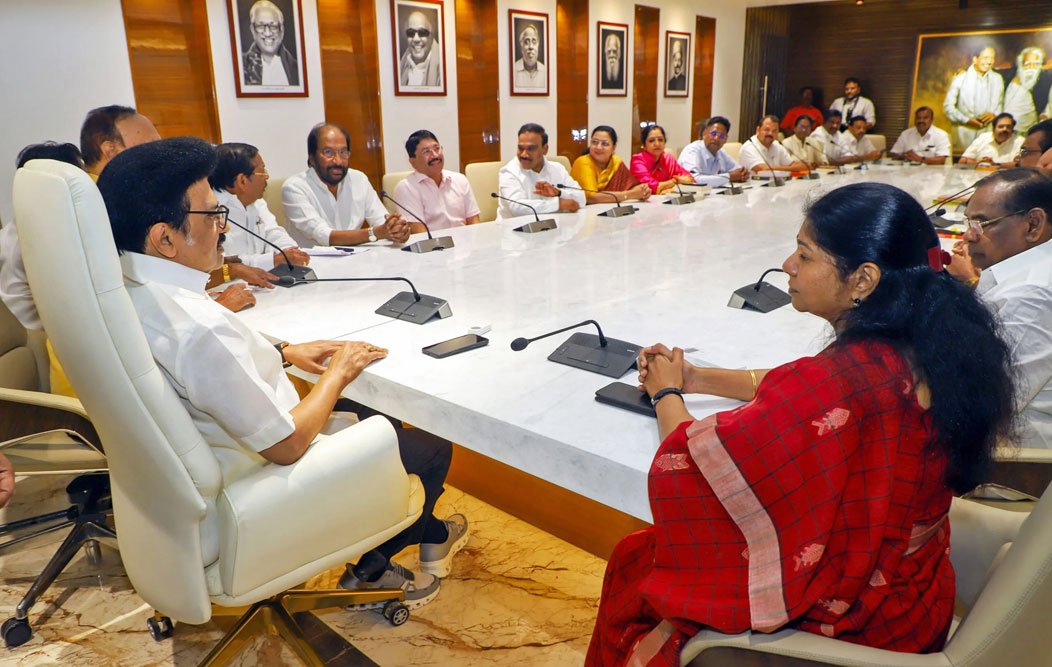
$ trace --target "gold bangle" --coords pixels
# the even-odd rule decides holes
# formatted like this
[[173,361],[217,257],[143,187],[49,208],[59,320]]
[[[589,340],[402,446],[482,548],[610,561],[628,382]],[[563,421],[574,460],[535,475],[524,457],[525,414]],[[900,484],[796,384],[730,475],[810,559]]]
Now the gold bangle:
[[749,374],[752,382],[753,395],[755,395],[758,387],[758,383],[755,371],[752,369],[748,369]]
[[225,263],[222,266],[222,272],[223,282],[228,282],[231,280],[230,269],[229,264]]
[[973,288],[977,285],[980,279],[978,276],[974,276],[967,281],[966,284],[968,287]]

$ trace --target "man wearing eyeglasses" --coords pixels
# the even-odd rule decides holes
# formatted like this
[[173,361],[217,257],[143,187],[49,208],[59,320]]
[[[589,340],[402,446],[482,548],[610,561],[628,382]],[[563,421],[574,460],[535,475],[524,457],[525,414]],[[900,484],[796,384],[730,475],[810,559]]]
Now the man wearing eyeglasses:
[[1016,165],[1023,167],[1041,167],[1040,163],[1044,154],[1052,149],[1052,120],[1046,120],[1038,123],[1030,128],[1016,158]]
[[997,172],[980,181],[965,210],[968,228],[963,240],[954,249],[955,257],[947,269],[956,277],[974,287],[998,314],[1012,345],[1014,365],[1019,381],[1020,404],[1017,408],[1023,417],[1022,446],[1052,449],[1052,242],[1052,181],[1033,168],[1014,168]]
[[257,0],[249,10],[250,27],[252,32],[253,43],[243,55],[245,85],[284,86],[299,86],[298,65],[295,55],[283,46],[284,32],[284,17],[280,9],[270,0]]
[[398,215],[389,215],[363,172],[349,168],[349,134],[341,125],[323,123],[314,127],[308,135],[308,169],[285,180],[282,189],[282,199],[290,234],[299,247],[354,245],[381,240],[388,240],[400,244],[407,240],[411,232],[409,225]]
[[731,125],[729,120],[721,116],[714,116],[706,121],[698,140],[689,144],[682,150],[678,162],[690,172],[699,185],[722,186],[732,181],[739,182],[747,180],[748,171],[734,160],[723,148],[727,140]]
[[[462,174],[444,170],[444,157],[442,147],[433,133],[427,130],[418,130],[410,135],[405,144],[410,163],[414,170],[394,188],[394,198],[415,215],[419,215],[431,230],[479,223],[480,210],[466,177]],[[413,233],[425,232],[423,225],[410,221]]]
[[431,20],[421,11],[413,11],[407,19],[404,31],[407,47],[400,60],[400,83],[404,86],[419,86],[438,87],[442,86],[442,59],[434,47],[435,35]]

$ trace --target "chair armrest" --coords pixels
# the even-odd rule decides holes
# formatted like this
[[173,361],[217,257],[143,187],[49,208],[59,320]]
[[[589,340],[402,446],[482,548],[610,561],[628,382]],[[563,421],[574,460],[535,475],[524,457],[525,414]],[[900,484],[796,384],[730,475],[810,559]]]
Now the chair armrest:
[[86,420],[90,419],[79,400],[75,398],[42,392],[14,389],[0,386],[0,401],[9,401],[50,408],[75,414]]
[[1029,514],[989,506],[985,504],[960,498],[954,498],[950,509],[951,548],[950,553],[956,576],[957,599],[969,608],[974,604],[993,570],[1005,553],[1007,545],[1011,545]]
[[355,556],[378,545],[389,536],[371,542],[371,538],[405,522],[420,511],[419,501],[410,504],[411,482],[402,465],[395,430],[384,417],[373,417],[329,436],[320,436],[299,461],[287,467],[269,463],[254,473],[225,486],[217,499],[220,524],[220,576],[224,594],[236,597],[304,566],[360,543],[366,544]]
[[995,459],[990,481],[1025,493],[1039,499],[1052,481],[1052,450],[1029,448],[1002,448],[995,451]]
[[75,432],[101,452],[101,442],[91,421],[79,400],[74,398],[39,392],[0,387],[0,422],[3,426],[0,430],[0,441],[4,441],[46,431],[63,430]]
[[[944,654],[910,654],[863,646],[806,632],[789,629],[770,634],[748,633],[726,635],[710,630],[703,630],[687,642],[680,656],[680,664],[684,667],[707,667],[721,665],[763,665],[793,667],[816,665],[831,665],[917,667],[953,667]],[[755,652],[766,654],[769,659],[744,662],[744,658]]]

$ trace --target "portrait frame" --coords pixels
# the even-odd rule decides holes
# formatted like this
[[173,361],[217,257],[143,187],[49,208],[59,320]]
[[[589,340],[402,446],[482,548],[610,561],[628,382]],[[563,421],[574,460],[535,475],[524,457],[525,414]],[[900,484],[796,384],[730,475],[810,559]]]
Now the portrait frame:
[[[509,9],[509,93],[514,96],[548,96],[550,88],[549,26],[549,15],[545,13]],[[539,67],[543,68],[543,78],[538,71],[536,75],[537,83],[525,84],[521,80],[517,82],[517,63],[522,58],[519,34],[531,25],[538,34],[537,61]]]
[[950,133],[952,152],[959,155],[968,147],[961,145],[956,126],[943,108],[954,77],[972,67],[972,58],[981,47],[989,46],[994,49],[995,55],[991,72],[1001,76],[1004,87],[1001,109],[1013,114],[1017,122],[1016,132],[1022,134],[1028,126],[1015,108],[1007,108],[1009,86],[1014,82],[1020,53],[1031,46],[1044,49],[1045,57],[1035,83],[1024,92],[1029,93],[1038,118],[1052,103],[1052,33],[1052,27],[1036,25],[1032,28],[932,33],[918,35],[914,72],[910,100],[910,120],[914,109],[923,106],[932,107],[934,114],[933,125]]
[[[309,93],[306,69],[302,14],[302,0],[227,0],[228,20],[237,97],[307,97]],[[263,67],[249,13],[253,6],[259,1],[268,1],[279,9],[283,16],[283,33],[278,55],[286,80],[290,82],[285,84],[262,83]]]
[[[629,46],[629,26],[624,24],[597,21],[597,56],[596,73],[597,97],[626,97],[628,88],[627,57]],[[616,86],[617,80],[611,81],[606,75],[605,41],[612,35],[620,36],[621,46],[620,60],[621,86]]]
[[[445,17],[443,0],[391,0],[391,18],[394,88],[396,96],[445,96],[447,92],[446,46],[444,25]],[[428,58],[428,66],[424,77],[433,78],[434,68],[438,69],[439,84],[410,85],[402,81],[403,59],[409,56],[410,40],[406,32],[409,15],[416,12],[423,13],[434,27],[435,35],[431,37],[431,52]],[[432,60],[439,54],[441,59]]]
[[[692,35],[689,33],[666,30],[665,36],[664,97],[679,97],[684,98],[689,97],[690,81],[690,64],[692,60],[691,43]],[[678,76],[683,76],[682,88],[679,87],[678,82],[673,83],[671,58],[674,44],[680,44],[683,72]]]

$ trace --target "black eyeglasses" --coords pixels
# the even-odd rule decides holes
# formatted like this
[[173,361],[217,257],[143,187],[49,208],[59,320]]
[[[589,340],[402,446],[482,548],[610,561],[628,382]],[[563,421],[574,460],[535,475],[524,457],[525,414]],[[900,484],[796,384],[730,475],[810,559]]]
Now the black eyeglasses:
[[1034,149],[1022,148],[1019,150],[1018,157],[1023,158],[1031,154],[1040,154],[1044,152],[1039,149]]
[[203,215],[216,226],[217,230],[221,232],[228,227],[228,221],[229,209],[225,206],[219,206],[216,208],[208,211],[192,210],[187,211],[187,214],[199,214]]
[[418,29],[410,28],[406,30],[406,36],[411,39],[418,35],[422,38],[428,38],[431,34],[430,30],[421,28],[422,29]]

